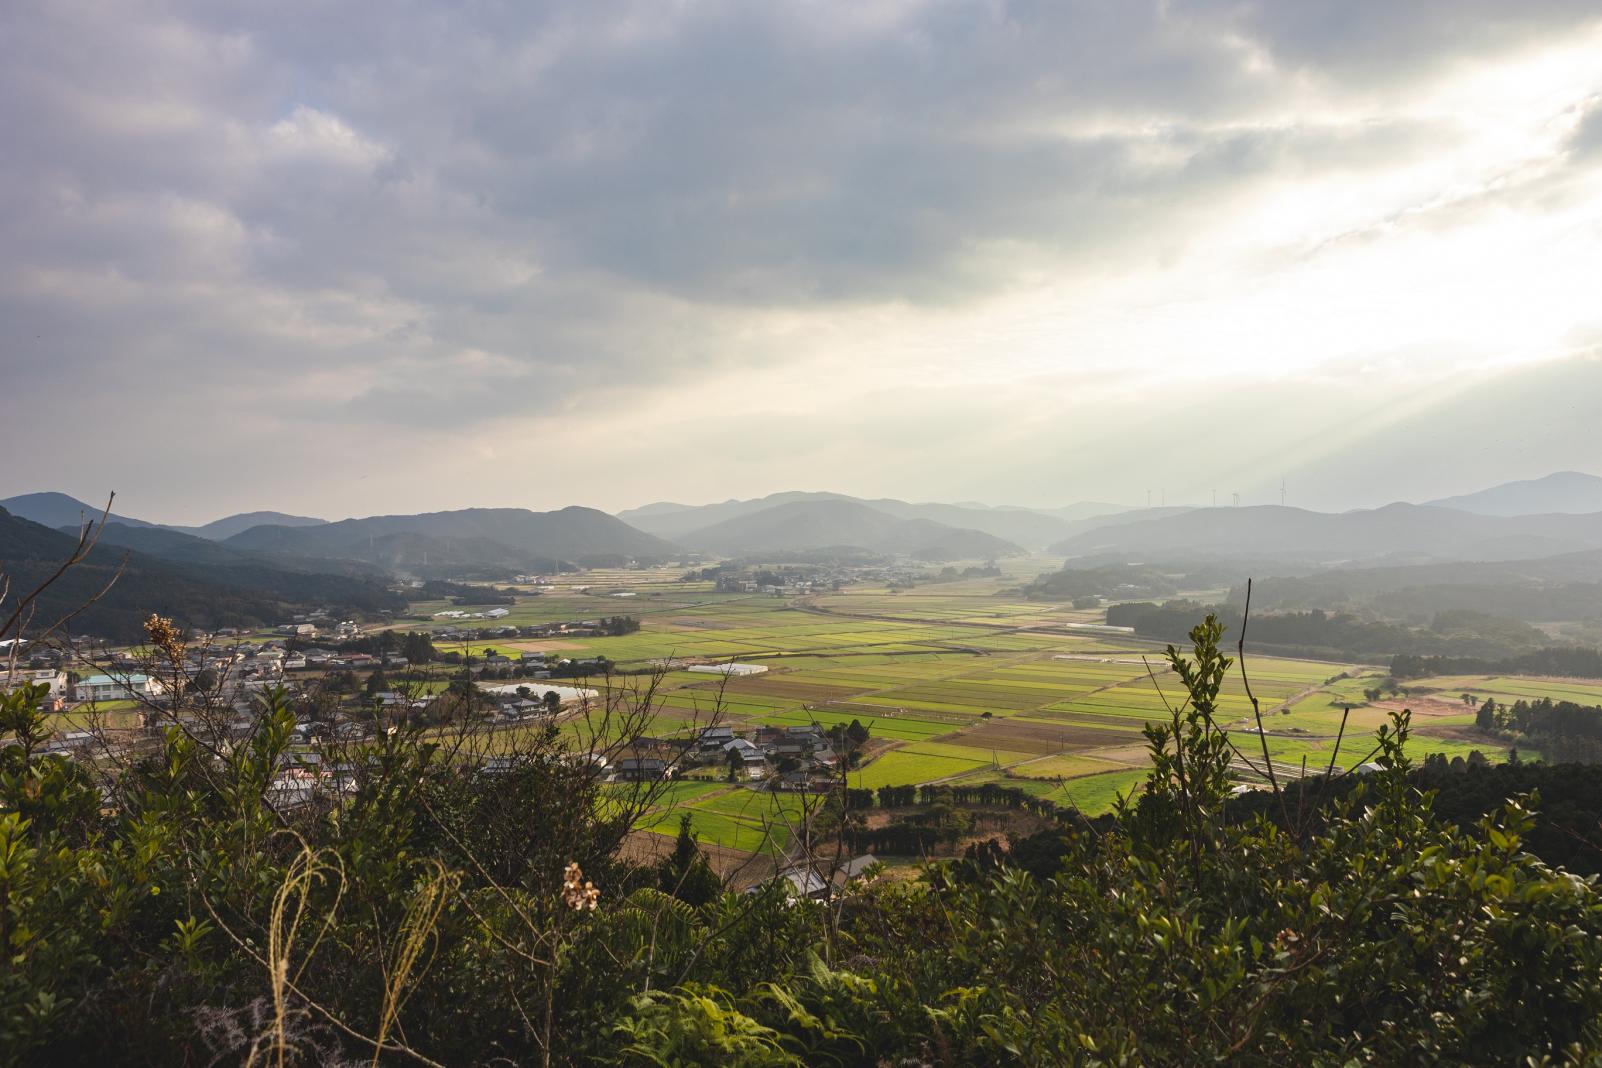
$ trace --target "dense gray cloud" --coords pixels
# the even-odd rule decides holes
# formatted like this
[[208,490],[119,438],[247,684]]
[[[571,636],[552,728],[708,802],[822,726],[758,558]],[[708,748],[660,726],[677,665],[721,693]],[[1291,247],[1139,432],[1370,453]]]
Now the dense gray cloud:
[[[1410,240],[1428,226],[1475,227],[1515,196],[1528,213],[1584,200],[1508,148],[1507,177],[1464,192],[1426,171],[1477,141],[1466,111],[1429,103],[1473,73],[1598,32],[1591,2],[1278,3],[1207,0],[1141,3],[566,4],[62,3],[0,11],[0,367],[5,415],[18,438],[47,443],[9,489],[124,487],[176,519],[259,505],[339,512],[500,502],[552,506],[578,495],[619,507],[653,494],[651,464],[706,465],[707,496],[827,483],[847,454],[860,491],[938,496],[966,481],[917,466],[932,455],[1018,469],[991,497],[1039,486],[1043,468],[1088,446],[1061,417],[1118,410],[1128,423],[1184,419],[1187,392],[1145,406],[1169,365],[1188,382],[1206,352],[1234,344],[1227,312],[1215,337],[1181,321],[1221,298],[1245,300],[1345,240]],[[1297,366],[1400,364],[1427,350],[1433,375],[1452,372],[1451,342],[1418,329],[1357,332],[1348,351],[1284,357]],[[1591,176],[1599,128],[1595,108],[1576,121],[1561,147]],[[153,473],[175,450],[200,478],[174,488]],[[1564,356],[1547,348],[1466,353],[1476,363]],[[1337,190],[1314,224],[1294,196],[1312,187]],[[1571,109],[1602,85],[1554,87],[1549,110]],[[1084,474],[1044,498],[1107,495]],[[1372,202],[1338,194],[1341,182],[1369,183]],[[1293,374],[1275,398],[1316,389]],[[719,418],[761,439],[708,431]],[[1231,371],[1273,370],[1271,353]],[[1595,324],[1575,320],[1571,347]],[[714,488],[726,467],[742,484]]]

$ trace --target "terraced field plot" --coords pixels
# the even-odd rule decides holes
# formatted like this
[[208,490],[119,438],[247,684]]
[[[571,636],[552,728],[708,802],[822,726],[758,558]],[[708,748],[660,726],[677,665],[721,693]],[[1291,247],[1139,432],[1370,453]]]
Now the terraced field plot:
[[1071,805],[1086,813],[1097,814],[1111,810],[1117,798],[1138,794],[1148,774],[1144,768],[1077,778],[1065,781],[1056,792],[1047,792],[1040,795],[1064,805]]
[[1054,756],[1037,757],[1013,766],[1010,770],[1014,776],[1046,780],[1074,778],[1108,772],[1125,770],[1126,766],[1113,761],[1078,755],[1058,755]]
[[972,759],[977,754],[987,756],[989,762],[999,765],[1012,764],[1033,758],[1032,753],[996,748],[985,750],[982,746],[963,744],[968,735],[951,735],[945,737],[959,740],[953,741],[930,740],[918,742],[902,747],[902,752],[967,759]]
[[640,822],[639,829],[666,835],[677,835],[681,812],[689,812],[692,817],[692,832],[698,840],[718,846],[750,853],[782,851],[790,839],[782,825],[766,824],[692,806],[682,808],[658,811]]
[[[1290,706],[1288,712],[1268,717],[1264,724],[1271,730],[1280,732],[1296,729],[1319,734],[1334,733],[1339,730],[1348,702],[1340,696],[1321,691],[1303,697]],[[1350,732],[1370,734],[1389,721],[1388,711],[1384,708],[1367,706],[1360,697],[1355,704],[1351,704],[1346,730]]]
[[849,785],[855,788],[875,789],[881,786],[919,784],[953,777],[980,767],[990,765],[992,761],[977,754],[971,757],[929,754],[903,750],[895,750],[887,753],[858,771],[850,772]]
[[800,825],[803,800],[798,796],[713,784],[697,784],[701,789],[686,797],[668,798],[642,822],[642,828],[664,834],[677,834],[682,812],[690,814],[693,834],[702,841],[747,852],[780,851],[789,843],[793,829]]
[[851,700],[853,706],[907,710],[948,716],[1009,716],[1056,706],[1074,694],[1086,694],[1133,679],[1143,669],[1137,665],[1074,661],[1041,660],[1017,655],[1006,657],[971,657],[948,666],[949,670],[927,669],[917,672],[918,677]]
[[1116,797],[1137,793],[1143,785],[1147,774],[1145,770],[1125,767],[1117,770],[1076,777],[1060,781],[1021,777],[1008,770],[981,770],[962,777],[956,782],[966,785],[978,785],[988,782],[1023,791],[1033,796],[1064,806],[1073,806],[1088,814],[1098,814],[1110,810]]
[[[1411,761],[1421,762],[1427,754],[1440,753],[1448,757],[1465,756],[1476,749],[1493,761],[1506,759],[1506,746],[1484,741],[1470,741],[1430,734],[1414,730],[1404,749]],[[1330,738],[1304,740],[1279,737],[1269,737],[1269,749],[1274,761],[1295,765],[1305,756],[1309,770],[1320,770],[1328,765],[1335,741]],[[1375,743],[1373,734],[1360,732],[1354,736],[1349,734],[1341,746],[1336,766],[1348,769],[1372,757]],[[1257,756],[1255,740],[1250,748],[1238,741],[1249,756]]]
[[1520,699],[1531,700],[1548,697],[1555,701],[1569,701],[1588,706],[1602,706],[1602,680],[1529,678],[1500,676],[1447,676],[1413,680],[1406,683],[1411,688],[1439,690],[1439,696],[1449,700],[1465,692],[1471,692],[1480,703],[1488,696],[1500,702],[1512,703]]
[[[1154,678],[1142,672],[1141,676],[1106,690],[1050,706],[1050,711],[1074,713],[1083,716],[1126,717],[1144,721],[1166,715],[1166,704],[1177,705],[1185,698],[1178,676],[1153,663]],[[1253,657],[1249,665],[1252,691],[1265,715],[1341,673],[1341,667],[1324,663]],[[1239,672],[1235,670],[1226,676],[1219,698],[1219,720],[1225,724],[1242,720],[1252,715],[1252,706]]]
[[987,752],[994,749],[1024,753],[1036,756],[1104,746],[1126,745],[1140,739],[1135,725],[1125,727],[1077,724],[1064,721],[1046,721],[1019,717],[1010,719],[983,722],[961,733],[940,739],[951,744],[960,744]]

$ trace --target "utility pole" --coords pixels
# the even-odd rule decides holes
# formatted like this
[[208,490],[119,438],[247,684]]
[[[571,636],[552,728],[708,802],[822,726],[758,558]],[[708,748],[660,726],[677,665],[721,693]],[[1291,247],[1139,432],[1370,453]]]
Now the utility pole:
[[1238,492],[1232,492],[1232,507],[1238,507],[1239,503],[1239,496]]
[[1215,508],[1217,507],[1217,496],[1216,487],[1212,491],[1212,507]]
[[1282,479],[1281,492],[1281,506],[1284,507],[1286,499],[1286,488],[1284,479]]

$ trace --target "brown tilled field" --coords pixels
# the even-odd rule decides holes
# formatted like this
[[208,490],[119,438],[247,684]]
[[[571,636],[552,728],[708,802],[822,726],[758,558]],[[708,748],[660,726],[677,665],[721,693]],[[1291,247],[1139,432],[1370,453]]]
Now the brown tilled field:
[[1130,733],[1068,724],[1047,723],[1011,718],[985,722],[973,728],[937,737],[934,741],[980,749],[991,748],[1016,752],[1044,754],[1069,750],[1130,743]]
[[727,690],[731,695],[735,693],[777,697],[809,701],[826,701],[859,691],[860,687],[809,682],[768,675],[734,679]]

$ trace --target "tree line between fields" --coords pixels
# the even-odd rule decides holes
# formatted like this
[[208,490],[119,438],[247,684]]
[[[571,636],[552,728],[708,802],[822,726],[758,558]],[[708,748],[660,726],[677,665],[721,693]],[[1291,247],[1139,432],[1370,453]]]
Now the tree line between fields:
[[[321,755],[325,778],[297,776],[296,705],[283,691],[267,695],[248,734],[220,744],[197,712],[172,719],[152,748],[86,761],[51,751],[41,689],[25,686],[0,700],[0,835],[0,1062],[161,1064],[984,1065],[1267,1063],[1571,1063],[1602,1047],[1602,894],[1574,871],[1596,871],[1597,787],[1572,769],[1411,767],[1406,713],[1360,744],[1379,770],[1368,776],[1317,777],[1232,800],[1232,766],[1267,756],[1218,728],[1219,690],[1235,666],[1220,648],[1224,628],[1210,616],[1168,657],[1188,696],[1144,729],[1152,766],[1141,793],[1095,821],[1061,811],[1036,835],[979,841],[961,858],[927,861],[912,879],[836,880],[834,863],[868,840],[863,792],[805,797],[786,834],[803,874],[738,894],[720,885],[685,824],[662,860],[626,847],[636,826],[658,820],[669,795],[663,783],[604,784],[593,756],[649,732],[653,692],[607,708],[587,747],[579,724],[502,736],[493,757],[445,729],[403,725]],[[888,788],[872,798],[939,832],[973,806],[1027,804],[1003,788],[932,789]],[[183,665],[181,638],[151,621],[152,664]],[[923,840],[880,845],[917,853]]]
[[[1561,665],[1554,673],[1602,677],[1602,652],[1582,648],[1547,648],[1548,636],[1528,624],[1482,612],[1460,609],[1437,613],[1428,627],[1410,627],[1399,623],[1359,618],[1353,614],[1315,610],[1251,615],[1249,635],[1253,644],[1282,654],[1381,663],[1399,659],[1405,664],[1440,662],[1502,664]],[[1243,603],[1208,605],[1178,598],[1162,603],[1132,602],[1109,605],[1105,613],[1108,625],[1131,628],[1138,636],[1180,642],[1195,619],[1211,614],[1225,621],[1232,633],[1238,633],[1245,613]]]
[[1476,716],[1476,726],[1489,733],[1500,735],[1538,750],[1548,762],[1589,765],[1602,764],[1602,706],[1587,706],[1565,700],[1555,701],[1548,697],[1533,700],[1519,699],[1510,705],[1488,697],[1479,707]]

